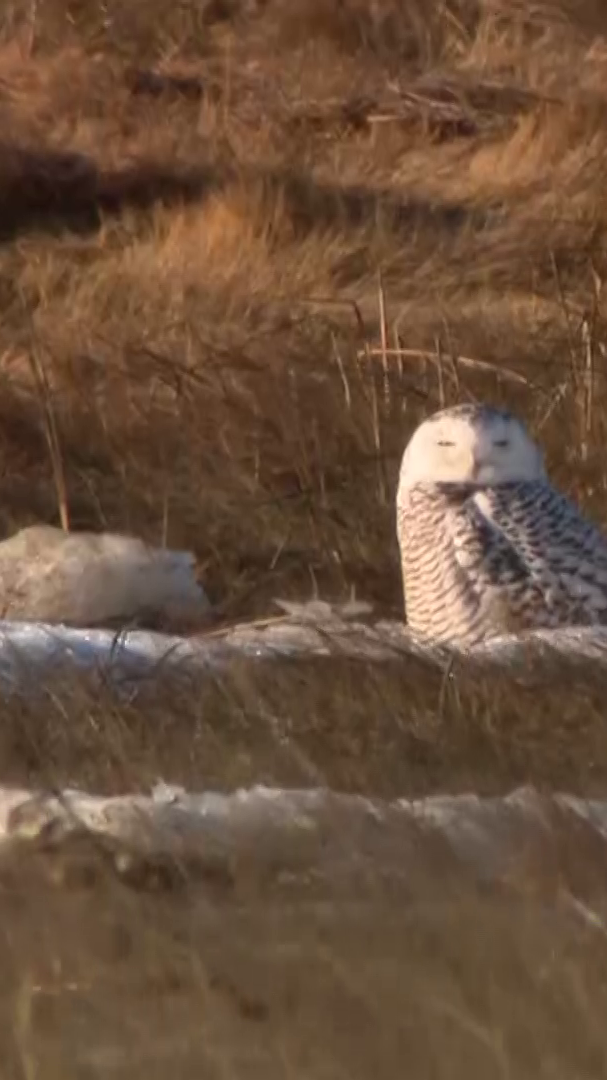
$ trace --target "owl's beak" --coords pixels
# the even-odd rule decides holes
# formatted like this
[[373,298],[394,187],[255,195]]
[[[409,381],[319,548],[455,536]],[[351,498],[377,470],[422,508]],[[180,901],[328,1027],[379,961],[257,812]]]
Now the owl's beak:
[[473,452],[471,453],[470,468],[470,473],[473,479],[476,480],[479,478],[480,473],[482,469],[482,463],[478,456]]

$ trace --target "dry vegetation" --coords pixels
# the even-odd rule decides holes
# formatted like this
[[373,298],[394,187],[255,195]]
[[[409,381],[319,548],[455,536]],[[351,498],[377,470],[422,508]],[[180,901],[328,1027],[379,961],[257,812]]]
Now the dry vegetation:
[[[554,479],[607,528],[607,314],[604,281],[607,276],[607,10],[601,0],[173,0],[5,0],[0,17],[0,446],[2,532],[36,521],[59,523],[57,465],[49,451],[49,426],[56,430],[71,527],[127,531],[196,551],[201,576],[222,619],[242,619],[268,612],[274,597],[343,599],[354,592],[396,618],[402,609],[392,502],[400,453],[411,427],[438,403],[473,398],[508,403],[524,416],[545,446]],[[504,904],[502,896],[439,886],[440,905],[379,895],[372,907],[284,905],[269,892],[211,894],[201,902],[199,890],[137,891],[98,869],[69,880],[44,858],[13,856],[0,875],[1,1057],[5,1077],[182,1077],[395,1077],[598,1077],[606,1074],[604,940],[566,925],[542,902]],[[390,796],[448,789],[507,790],[518,782],[604,793],[607,768],[604,679],[585,668],[528,681],[460,679],[449,685],[419,662],[380,671],[338,661],[285,665],[269,673],[240,670],[205,686],[169,685],[122,706],[95,687],[51,686],[36,706],[5,702],[0,731],[1,779],[117,791],[146,788],[160,776],[199,789],[255,782],[329,785]]]

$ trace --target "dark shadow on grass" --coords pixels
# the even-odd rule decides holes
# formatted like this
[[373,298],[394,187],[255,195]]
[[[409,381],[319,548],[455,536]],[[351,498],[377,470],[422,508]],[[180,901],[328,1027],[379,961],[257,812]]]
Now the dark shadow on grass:
[[448,232],[463,227],[484,228],[489,222],[490,211],[483,208],[470,207],[462,203],[433,202],[422,198],[401,196],[392,190],[359,185],[345,186],[317,183],[307,176],[290,171],[275,170],[263,177],[271,192],[279,193],[297,231],[305,234],[317,228],[332,229],[336,227],[356,228],[380,222],[394,230],[410,233],[412,226]]
[[212,193],[238,191],[253,195],[262,211],[266,203],[270,209],[279,199],[295,235],[304,236],[316,229],[356,228],[378,222],[394,230],[411,231],[411,226],[450,231],[465,226],[482,229],[488,222],[488,211],[459,204],[434,203],[418,199],[402,198],[389,190],[318,183],[306,175],[290,170],[268,170],[258,167],[237,169],[219,166],[173,166],[147,159],[117,170],[101,170],[87,156],[45,148],[38,150],[10,145],[3,147],[0,168],[0,239],[6,240],[30,230],[91,232],[100,226],[102,215],[118,216],[126,208],[146,209],[158,203],[171,204],[201,202]]
[[83,155],[50,149],[34,150],[17,146],[4,147],[0,172],[0,238],[5,241],[30,230],[40,230],[51,233],[67,229],[79,232],[91,232],[99,227],[103,214],[118,215],[128,207],[145,209],[157,203],[191,202],[200,199],[212,188],[216,189],[220,181],[205,169],[179,169],[152,162],[144,162],[113,171],[100,171],[92,160]]

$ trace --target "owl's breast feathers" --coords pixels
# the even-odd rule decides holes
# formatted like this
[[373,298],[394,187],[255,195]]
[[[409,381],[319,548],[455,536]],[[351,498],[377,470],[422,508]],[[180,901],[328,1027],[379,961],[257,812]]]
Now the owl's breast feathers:
[[398,534],[402,557],[407,619],[413,630],[425,636],[472,641],[518,628],[607,622],[607,541],[597,528],[583,518],[572,502],[542,481],[519,481],[486,488],[470,484],[420,484],[404,492],[398,503]]

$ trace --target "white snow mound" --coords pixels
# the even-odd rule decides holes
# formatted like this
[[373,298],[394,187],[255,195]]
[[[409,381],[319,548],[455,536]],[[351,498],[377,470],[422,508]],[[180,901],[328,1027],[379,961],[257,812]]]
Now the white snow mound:
[[79,627],[135,621],[164,619],[169,622],[195,622],[209,612],[209,601],[194,576],[194,557],[190,553],[152,548],[138,538],[108,533],[67,533],[59,529],[44,525],[26,528],[0,543],[0,614],[6,619],[69,625]]

